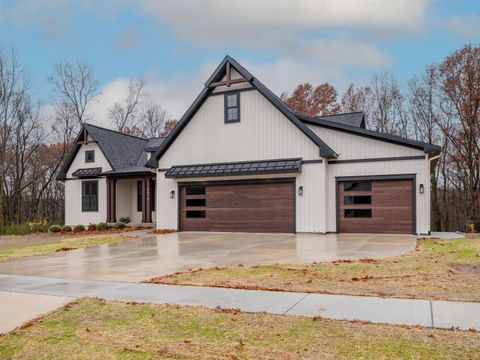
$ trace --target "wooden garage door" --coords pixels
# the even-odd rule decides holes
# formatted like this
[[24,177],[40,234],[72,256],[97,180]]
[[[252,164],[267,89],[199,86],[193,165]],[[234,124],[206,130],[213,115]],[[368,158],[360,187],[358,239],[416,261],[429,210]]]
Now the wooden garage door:
[[294,193],[294,182],[271,182],[267,183],[247,183],[180,186],[180,230],[185,231],[208,231],[231,232],[268,232],[291,233],[295,232]]
[[414,233],[413,219],[414,215],[413,186],[413,180],[385,180],[363,181],[345,181],[339,182],[338,195],[338,210],[339,232],[364,233],[399,233],[410,234]]

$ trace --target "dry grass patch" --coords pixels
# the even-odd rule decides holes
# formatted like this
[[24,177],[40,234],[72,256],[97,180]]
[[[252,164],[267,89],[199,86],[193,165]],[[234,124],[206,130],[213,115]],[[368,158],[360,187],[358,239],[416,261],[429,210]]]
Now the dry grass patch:
[[437,239],[419,239],[416,250],[406,255],[378,260],[366,259],[355,261],[341,260],[328,263],[319,263],[296,265],[239,266],[200,269],[154,278],[146,282],[169,284],[175,284],[284,291],[335,294],[341,294],[411,298],[455,300],[462,301],[480,301],[480,238],[477,234],[466,239],[443,240]]
[[118,242],[132,239],[138,236],[124,236],[116,234],[112,235],[101,235],[79,236],[60,238],[59,237],[57,242],[51,243],[49,237],[47,243],[43,244],[27,246],[24,247],[0,250],[0,262],[8,260],[11,260],[29,256],[59,252],[68,251],[93,246]]
[[168,305],[131,304],[90,299],[84,299],[45,316],[44,320],[0,339],[0,358],[13,359],[122,359],[149,359],[153,358],[170,359],[349,359],[353,358],[374,359],[478,359],[480,352],[480,337],[479,333],[383,325],[377,325],[298,317],[243,313],[236,311],[209,310],[205,308]]

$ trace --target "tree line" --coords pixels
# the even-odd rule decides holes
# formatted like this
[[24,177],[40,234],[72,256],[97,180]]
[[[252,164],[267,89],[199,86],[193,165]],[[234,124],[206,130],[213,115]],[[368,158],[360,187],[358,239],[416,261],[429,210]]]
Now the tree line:
[[332,85],[325,83],[315,87],[308,83],[298,85],[291,94],[286,93],[282,94],[282,100],[294,110],[309,116],[328,115],[344,112],[364,111],[366,117],[367,127],[375,131],[402,136],[442,146],[442,152],[431,175],[432,229],[440,231],[472,229],[472,225],[480,232],[480,46],[467,45],[444,58],[441,62],[428,65],[421,73],[415,75],[405,84],[400,84],[391,73],[385,73],[374,75],[366,86],[350,85],[340,96]]
[[[480,46],[466,45],[438,63],[431,64],[405,84],[400,84],[391,73],[375,74],[365,86],[351,85],[340,95],[332,85],[325,83],[315,87],[308,83],[298,85],[291,94],[283,93],[280,98],[293,110],[311,116],[328,115],[343,112],[364,111],[369,129],[441,145],[443,150],[431,174],[432,230],[462,230],[469,221],[480,227]],[[89,109],[99,93],[99,85],[91,65],[83,62],[58,62],[47,79],[51,90],[51,103],[45,104],[37,102],[28,72],[22,65],[14,50],[0,50],[0,228],[8,224],[41,219],[62,224],[64,211],[64,187],[55,178],[72,146],[76,136],[83,123],[93,119]],[[166,136],[177,122],[169,118],[166,111],[148,95],[144,77],[130,80],[126,97],[108,110],[110,125],[116,130],[144,137]]]
[[[90,109],[99,92],[99,85],[91,65],[84,62],[60,62],[56,64],[47,80],[50,88],[51,100],[48,104],[38,102],[28,71],[22,64],[15,51],[0,49],[0,230],[11,224],[19,224],[29,221],[45,221],[51,223],[63,223],[64,209],[64,187],[55,178],[73,145],[76,136],[84,123],[93,119]],[[140,77],[130,81],[126,98],[114,104],[108,111],[110,124],[116,130],[148,138],[166,136],[176,124],[176,120],[170,119],[161,105],[151,100],[146,91],[146,81]]]

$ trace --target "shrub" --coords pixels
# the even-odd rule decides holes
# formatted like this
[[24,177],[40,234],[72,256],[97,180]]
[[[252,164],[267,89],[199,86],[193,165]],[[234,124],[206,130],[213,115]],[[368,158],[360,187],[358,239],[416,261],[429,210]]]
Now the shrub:
[[85,231],[85,226],[83,225],[78,225],[74,226],[73,230],[77,232],[78,231]]
[[61,226],[57,225],[52,225],[48,228],[48,232],[51,233],[56,233],[61,232],[62,229]]
[[109,228],[109,225],[107,223],[103,222],[101,223],[100,223],[96,226],[97,230],[105,230]]
[[32,231],[28,224],[24,223],[25,224],[9,224],[4,226],[0,226],[0,235],[24,235],[32,233]]
[[89,224],[88,226],[88,230],[91,231],[97,230],[97,225],[95,224]]
[[121,222],[114,225],[116,226],[113,226],[117,229],[124,229],[126,227],[125,223]]
[[131,222],[131,219],[128,217],[122,217],[119,219],[120,223],[122,223],[127,224]]
[[69,226],[63,226],[62,228],[62,232],[68,232],[72,231],[72,228]]
[[29,228],[31,233],[38,232],[43,232],[47,230],[48,229],[48,225],[47,220],[36,220],[28,223]]

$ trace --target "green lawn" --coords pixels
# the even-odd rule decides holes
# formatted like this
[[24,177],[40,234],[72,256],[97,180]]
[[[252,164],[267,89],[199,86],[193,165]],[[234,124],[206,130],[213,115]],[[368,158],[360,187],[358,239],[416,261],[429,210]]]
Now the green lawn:
[[379,296],[406,298],[441,299],[465,301],[480,301],[480,239],[478,235],[467,239],[443,240],[435,239],[419,240],[417,249],[406,255],[378,260],[366,259],[359,261],[341,261],[330,263],[320,263],[296,265],[284,265],[219,267],[200,269],[155,278],[147,281],[155,283],[199,285],[252,289],[260,289],[301,292]]
[[[58,237],[58,241],[52,243],[52,239],[55,235],[44,238],[45,244],[28,245],[21,247],[0,250],[0,262],[24,257],[36,255],[52,253],[60,251],[66,251],[98,245],[112,243],[131,239],[135,236],[121,236],[117,234],[106,235],[101,235],[77,236],[65,237],[67,238]],[[21,244],[21,240],[19,240],[19,244]]]
[[108,302],[97,299],[84,299],[78,302],[49,314],[41,321],[0,339],[0,358],[5,359],[211,359],[338,359],[346,358],[383,359],[480,359],[480,333],[358,323],[296,317],[241,313],[233,310],[210,310],[205,308],[168,305],[151,305]]

